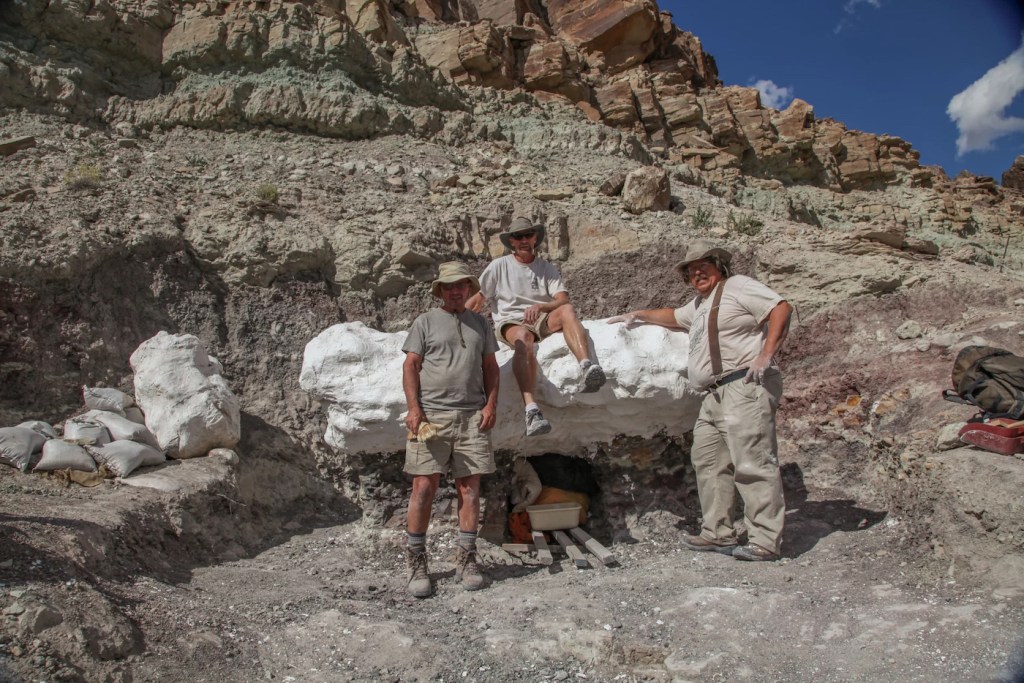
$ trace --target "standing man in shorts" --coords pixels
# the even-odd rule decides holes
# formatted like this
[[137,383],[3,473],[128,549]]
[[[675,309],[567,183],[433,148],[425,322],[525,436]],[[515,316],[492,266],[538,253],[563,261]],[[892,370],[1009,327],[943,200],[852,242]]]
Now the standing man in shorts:
[[589,358],[589,338],[572,305],[557,267],[536,255],[537,246],[544,238],[545,228],[519,216],[499,238],[503,245],[512,252],[491,262],[481,275],[479,293],[469,300],[467,307],[474,311],[481,312],[485,299],[489,302],[499,339],[514,349],[513,369],[525,406],[526,436],[542,435],[551,431],[551,423],[544,418],[534,397],[538,371],[536,344],[553,333],[563,332],[567,345],[579,363],[581,371],[580,393],[596,392],[605,382],[604,370]]
[[492,328],[484,317],[465,308],[467,300],[481,289],[478,281],[463,262],[441,263],[439,276],[432,284],[432,294],[442,300],[442,306],[422,314],[413,322],[404,346],[403,387],[409,409],[405,421],[409,433],[404,471],[413,477],[407,528],[408,592],[420,599],[432,595],[425,541],[433,503],[442,475],[452,471],[458,497],[459,538],[457,547],[456,576],[466,590],[478,590],[485,585],[476,550],[480,503],[480,476],[496,471],[490,432],[495,424],[500,371],[494,355],[498,347]]

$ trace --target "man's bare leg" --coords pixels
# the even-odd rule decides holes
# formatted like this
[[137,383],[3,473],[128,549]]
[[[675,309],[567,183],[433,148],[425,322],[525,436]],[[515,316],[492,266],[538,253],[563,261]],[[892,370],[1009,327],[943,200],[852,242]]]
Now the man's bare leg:
[[440,474],[414,475],[407,516],[407,561],[409,573],[407,589],[410,594],[418,598],[428,597],[432,592],[426,552],[426,535],[431,515],[433,501],[440,482]]
[[531,436],[544,434],[551,431],[551,424],[543,416],[535,400],[534,395],[537,380],[538,364],[536,357],[536,342],[535,335],[525,327],[517,325],[511,325],[504,330],[505,338],[514,349],[513,364],[513,373],[518,383],[525,407],[526,435]]
[[535,353],[535,335],[525,327],[512,325],[505,329],[505,338],[514,349],[513,364],[513,373],[517,381],[525,406],[534,403],[534,395],[538,366]]
[[565,304],[556,309],[547,317],[547,326],[554,332],[561,331],[566,341],[567,346],[579,362],[582,374],[581,393],[591,393],[597,391],[605,382],[605,375],[603,369],[592,361],[589,350],[588,335],[574,308],[571,304]]
[[546,320],[549,329],[553,332],[562,332],[569,348],[578,361],[589,360],[588,334],[578,317],[574,307],[570,304],[566,304],[559,307],[548,316]]
[[408,507],[407,532],[414,534],[425,534],[428,528],[432,510],[432,504],[439,486],[441,474],[432,474],[430,475],[417,475],[413,477],[412,488]]
[[465,590],[478,590],[484,586],[484,577],[479,565],[476,543],[480,509],[479,491],[480,487],[480,474],[455,479],[458,501],[459,535],[456,568],[456,579],[460,580]]

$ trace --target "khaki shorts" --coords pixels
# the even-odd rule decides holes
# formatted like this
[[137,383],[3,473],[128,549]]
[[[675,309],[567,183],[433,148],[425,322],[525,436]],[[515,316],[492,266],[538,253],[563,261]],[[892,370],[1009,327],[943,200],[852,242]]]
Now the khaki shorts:
[[548,313],[542,313],[534,324],[527,324],[521,319],[514,319],[503,322],[499,327],[497,336],[499,341],[503,343],[507,346],[513,347],[507,340],[505,334],[506,330],[513,326],[520,326],[525,328],[534,334],[538,342],[553,334],[553,331],[548,327],[547,323]]
[[444,474],[450,470],[456,479],[478,474],[489,474],[495,472],[495,466],[490,431],[482,432],[479,428],[482,416],[478,410],[433,411],[427,410],[425,419],[437,428],[437,436],[427,442],[407,441],[404,472],[416,476],[421,475]]

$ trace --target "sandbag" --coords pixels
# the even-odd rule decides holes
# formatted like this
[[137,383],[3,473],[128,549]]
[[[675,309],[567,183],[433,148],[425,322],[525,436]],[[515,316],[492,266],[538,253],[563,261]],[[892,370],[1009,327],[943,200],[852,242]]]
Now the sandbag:
[[125,411],[125,417],[135,423],[145,425],[145,418],[141,409],[136,406],[130,406]]
[[45,436],[46,438],[51,439],[57,438],[57,434],[53,426],[46,422],[37,420],[31,420],[19,424],[18,427],[25,427],[33,430]]
[[125,477],[139,467],[161,464],[166,460],[163,452],[146,444],[128,440],[120,440],[111,442],[101,447],[87,447],[89,454],[99,463],[105,465],[110,472],[119,477]]
[[542,489],[541,480],[527,458],[516,458],[513,467],[514,475],[512,485],[511,502],[513,506],[512,513],[524,512],[527,506],[534,504]]
[[34,472],[71,469],[78,471],[93,472],[97,469],[95,461],[89,453],[80,445],[59,439],[51,439],[46,442],[42,449],[42,457],[33,469]]
[[136,404],[134,398],[115,388],[99,388],[83,386],[83,399],[87,409],[109,411],[124,415],[126,409]]
[[101,446],[112,441],[111,436],[106,427],[98,423],[79,418],[73,418],[66,421],[64,426],[63,439],[83,445]]
[[17,468],[24,472],[29,469],[34,454],[41,450],[48,438],[34,430],[26,427],[7,427],[0,429],[0,462]]
[[159,445],[156,438],[150,430],[144,425],[134,422],[123,416],[109,411],[92,410],[85,413],[80,417],[86,420],[99,423],[106,427],[114,441],[121,440],[129,440],[147,444],[159,450]]

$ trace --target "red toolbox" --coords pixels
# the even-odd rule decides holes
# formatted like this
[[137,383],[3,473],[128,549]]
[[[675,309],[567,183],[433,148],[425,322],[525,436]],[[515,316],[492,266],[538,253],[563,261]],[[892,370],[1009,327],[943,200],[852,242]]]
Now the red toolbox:
[[960,440],[964,442],[986,450],[1005,455],[1011,455],[1017,453],[1024,453],[1024,420],[1015,422],[1002,418],[996,418],[986,422],[970,422],[959,431]]

